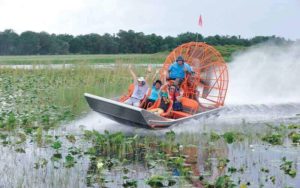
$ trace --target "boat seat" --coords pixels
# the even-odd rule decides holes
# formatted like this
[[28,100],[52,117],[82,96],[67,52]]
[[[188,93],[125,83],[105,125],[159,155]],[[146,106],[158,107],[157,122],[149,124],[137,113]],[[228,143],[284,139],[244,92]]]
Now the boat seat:
[[147,110],[154,109],[159,107],[161,101],[160,98],[159,99],[155,101],[153,105],[147,108]]
[[199,106],[198,102],[192,99],[190,99],[186,97],[182,97],[181,100],[181,102],[183,107],[183,111],[173,111],[171,112],[174,119],[182,118],[184,117],[188,117],[194,114],[198,111],[199,107]]
[[134,88],[135,87],[134,83],[133,83],[129,85],[127,94],[124,95],[120,97],[118,101],[120,102],[124,102],[133,94]]

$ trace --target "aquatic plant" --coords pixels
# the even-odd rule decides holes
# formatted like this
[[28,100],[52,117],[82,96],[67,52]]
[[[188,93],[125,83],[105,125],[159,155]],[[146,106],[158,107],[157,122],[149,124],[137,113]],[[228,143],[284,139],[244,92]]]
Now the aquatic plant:
[[62,142],[58,140],[54,142],[51,146],[53,149],[57,150],[61,148],[62,144]]
[[43,131],[42,127],[38,127],[40,128],[37,128],[36,135],[35,135],[38,146],[41,147],[43,143]]
[[73,167],[76,162],[73,156],[69,154],[65,157],[65,161],[64,166],[67,168]]
[[296,124],[290,124],[289,126],[288,124],[288,129],[300,129],[300,125]]
[[285,156],[284,158],[283,156],[282,161],[283,162],[280,166],[280,169],[284,171],[284,173],[294,178],[295,177],[297,173],[296,169],[293,168],[293,163],[292,161],[288,161]]
[[294,131],[292,132],[287,136],[292,140],[292,142],[295,144],[300,144],[300,133],[298,133]]
[[18,134],[17,132],[18,141],[17,139],[16,144],[21,144],[25,142],[27,138],[25,134],[20,132]]
[[277,133],[272,133],[274,134],[268,134],[262,137],[262,140],[269,143],[273,145],[282,145],[283,141],[282,135]]
[[238,170],[234,167],[228,167],[227,171],[228,169],[228,172],[232,173],[236,173],[237,171]]
[[220,170],[221,169],[225,168],[230,161],[229,159],[225,158],[218,158],[218,162],[217,166]]
[[16,148],[15,151],[19,153],[25,153],[25,150],[22,148]]
[[67,135],[65,136],[68,141],[72,143],[75,143],[76,141],[76,139],[74,135]]
[[218,140],[222,137],[220,135],[214,132],[210,132],[210,141],[211,141],[213,142]]
[[152,176],[148,179],[146,180],[146,184],[150,185],[153,188],[165,187],[169,187],[174,185],[176,184],[176,180],[172,179],[174,178],[168,177],[157,175],[153,175],[155,176]]
[[37,162],[34,163],[34,168],[36,169],[43,168],[47,166],[48,162],[45,158],[39,158]]
[[136,188],[137,186],[137,181],[135,180],[130,179],[126,176],[123,176],[123,182],[122,186],[126,188]]
[[223,134],[223,137],[228,144],[231,144],[236,141],[242,141],[243,139],[243,135],[241,133],[235,132],[227,132]]
[[208,182],[205,181],[204,183],[204,187],[207,188],[234,188],[238,186],[235,184],[234,184],[233,180],[231,180],[230,176],[226,175],[225,175],[223,176],[218,177],[216,181],[212,183]]

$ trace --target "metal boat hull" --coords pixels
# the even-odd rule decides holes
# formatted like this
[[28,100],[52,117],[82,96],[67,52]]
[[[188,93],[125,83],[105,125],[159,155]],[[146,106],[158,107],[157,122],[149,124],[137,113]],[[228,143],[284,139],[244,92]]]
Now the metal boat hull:
[[209,116],[217,113],[222,108],[215,109],[200,113],[198,113],[188,117],[177,119],[170,119],[155,115],[151,113],[146,110],[119,102],[94,95],[85,93],[85,97],[91,109],[105,116],[110,119],[120,123],[132,126],[147,128],[157,128],[168,127],[188,120],[193,119],[199,118],[205,116]]

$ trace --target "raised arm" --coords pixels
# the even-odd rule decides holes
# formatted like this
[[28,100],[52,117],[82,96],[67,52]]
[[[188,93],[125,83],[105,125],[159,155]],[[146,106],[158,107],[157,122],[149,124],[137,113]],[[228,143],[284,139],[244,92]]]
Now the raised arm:
[[145,78],[146,82],[148,82],[149,76],[150,75],[152,70],[151,65],[148,65],[147,69],[147,73]]
[[167,80],[168,74],[166,70],[163,70],[163,81],[162,79],[163,84],[167,84]]
[[156,77],[159,72],[159,70],[157,69],[154,74],[151,81],[153,83],[155,81]]
[[129,65],[129,71],[133,78],[135,83],[137,83],[137,79],[136,75],[133,71],[131,65]]

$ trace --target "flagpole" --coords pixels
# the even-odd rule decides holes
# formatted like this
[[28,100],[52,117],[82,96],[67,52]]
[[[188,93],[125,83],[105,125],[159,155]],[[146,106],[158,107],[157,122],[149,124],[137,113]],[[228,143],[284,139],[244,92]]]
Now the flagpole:
[[[201,27],[203,27],[202,19],[202,15],[200,14],[198,21],[198,25]],[[196,37],[196,42],[198,42],[198,34],[199,36],[198,31]]]

